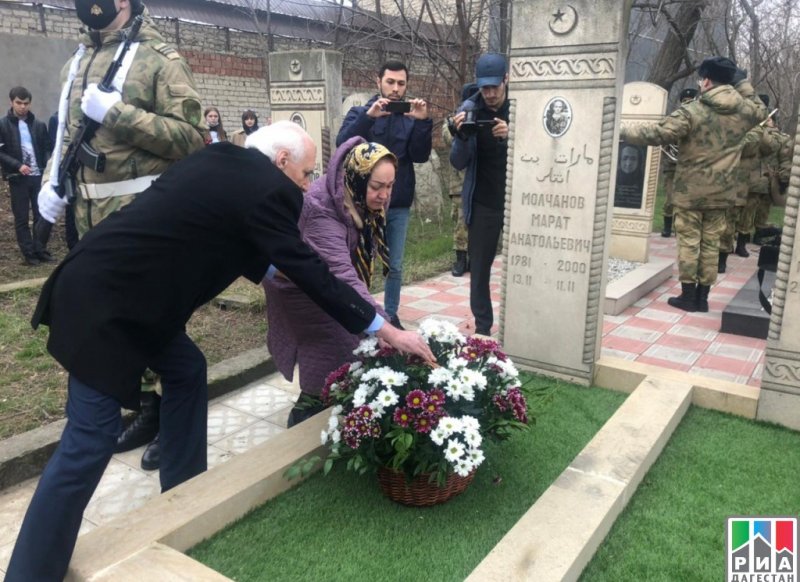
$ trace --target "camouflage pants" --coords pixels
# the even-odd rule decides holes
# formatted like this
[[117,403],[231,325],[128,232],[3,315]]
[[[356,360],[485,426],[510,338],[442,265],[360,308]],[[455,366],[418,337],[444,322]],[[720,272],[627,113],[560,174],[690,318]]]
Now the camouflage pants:
[[734,206],[729,209],[726,214],[726,227],[724,232],[720,238],[720,252],[732,253],[735,247],[736,235],[743,206]]
[[95,226],[109,215],[130,203],[135,198],[135,194],[95,200],[87,200],[79,195],[75,201],[75,220],[78,231],[79,237],[83,237],[91,228]]
[[755,223],[756,213],[759,203],[759,198],[761,194],[750,192],[747,196],[746,203],[743,209],[739,226],[737,229],[740,233],[751,234],[754,232],[756,224]]
[[[136,195],[126,195],[96,200],[87,200],[79,195],[75,202],[75,221],[80,239],[93,227],[111,214],[133,201]],[[155,392],[161,395],[161,385],[159,376],[147,368],[141,378],[141,392]]]
[[453,241],[453,249],[456,251],[466,251],[468,240],[468,230],[465,222],[463,213],[462,200],[460,195],[451,195],[451,216],[454,224]]
[[663,207],[663,215],[665,218],[669,217],[673,217],[674,213],[673,197],[674,185],[674,174],[669,176],[665,177],[664,184],[665,199]]
[[701,210],[694,210],[676,209],[674,217],[674,227],[676,232],[678,247],[679,279],[683,283],[698,283],[702,285],[712,285],[716,280],[718,272],[718,265],[720,245],[720,238],[725,231],[727,209]]
[[759,194],[754,214],[754,226],[756,229],[761,228],[769,227],[769,215],[772,203],[772,199],[770,194]]

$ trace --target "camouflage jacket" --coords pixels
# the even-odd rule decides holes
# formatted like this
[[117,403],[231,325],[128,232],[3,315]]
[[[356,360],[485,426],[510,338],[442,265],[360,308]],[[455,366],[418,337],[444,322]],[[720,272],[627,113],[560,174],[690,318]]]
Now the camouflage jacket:
[[[111,108],[90,144],[94,149],[106,155],[106,170],[101,174],[82,166],[78,173],[78,183],[95,184],[120,181],[164,172],[170,165],[204,146],[202,134],[203,124],[200,100],[188,65],[175,49],[166,43],[145,9],[145,18],[137,38],[139,44],[122,88],[122,101]],[[70,92],[64,150],[85,116],[80,108],[83,91],[90,83],[99,83],[108,69],[122,40],[121,31],[101,33],[93,31],[80,39],[87,49]],[[62,85],[66,81],[71,60],[62,69],[61,78]],[[51,174],[49,164],[45,176]]]
[[761,126],[756,126],[749,131],[744,138],[740,163],[747,186],[747,192],[759,194],[769,194],[769,181],[767,174],[770,159],[776,155],[780,145],[775,131]]
[[766,108],[757,98],[749,82],[743,81],[735,88],[729,85],[720,85],[702,94],[698,100],[687,103],[658,123],[635,125],[624,125],[621,130],[622,139],[635,145],[664,145],[673,143],[678,146],[679,152],[674,184],[674,204],[679,209],[724,209],[733,205],[735,196],[734,189],[741,152],[741,141],[747,132],[767,116]]
[[790,178],[793,161],[794,147],[794,140],[790,135],[777,131],[777,140],[780,145],[776,154],[776,163],[779,175],[779,179],[784,188],[788,183]]

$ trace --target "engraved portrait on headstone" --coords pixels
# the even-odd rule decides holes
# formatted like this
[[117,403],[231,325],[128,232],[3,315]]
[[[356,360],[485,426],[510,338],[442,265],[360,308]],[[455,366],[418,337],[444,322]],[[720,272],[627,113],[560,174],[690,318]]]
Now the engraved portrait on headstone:
[[633,208],[638,209],[642,207],[645,176],[645,164],[647,157],[647,146],[638,146],[620,142],[618,157],[617,175],[614,199],[614,206],[620,208]]
[[543,123],[546,131],[552,137],[560,137],[565,134],[571,125],[572,117],[572,110],[567,100],[562,97],[553,97],[545,106],[543,117]]
[[294,112],[290,117],[291,121],[297,124],[305,130],[307,126],[306,127],[306,122],[302,114],[298,112]]

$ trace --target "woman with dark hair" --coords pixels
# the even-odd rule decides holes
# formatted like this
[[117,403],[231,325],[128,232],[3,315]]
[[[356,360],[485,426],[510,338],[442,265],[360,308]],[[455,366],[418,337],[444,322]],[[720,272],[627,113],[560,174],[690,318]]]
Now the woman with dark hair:
[[244,147],[247,136],[259,129],[258,118],[254,111],[248,109],[243,112],[242,117],[242,129],[234,131],[231,135],[231,142],[235,145],[242,147]]
[[224,141],[228,141],[227,135],[224,129],[220,114],[217,108],[212,106],[205,109],[204,116],[208,130],[208,134],[206,137],[206,144],[216,143]]
[[[313,183],[304,197],[303,210],[298,224],[304,241],[324,259],[333,274],[350,285],[388,320],[386,313],[370,294],[373,259],[377,258],[385,272],[388,267],[388,248],[385,243],[386,213],[395,179],[397,159],[389,150],[380,144],[366,142],[360,137],[353,137],[337,148],[330,162],[327,173]],[[323,404],[308,404],[320,396],[327,375],[351,358],[360,338],[350,333],[314,304],[311,299],[285,278],[277,277],[263,282],[266,294],[268,327],[267,345],[279,371],[288,379],[292,378],[296,364],[299,370],[300,397],[288,420],[289,428],[323,410]]]

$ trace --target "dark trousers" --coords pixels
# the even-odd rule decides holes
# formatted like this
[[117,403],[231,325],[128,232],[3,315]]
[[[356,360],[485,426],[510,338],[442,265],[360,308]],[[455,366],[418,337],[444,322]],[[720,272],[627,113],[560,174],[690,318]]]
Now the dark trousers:
[[[65,241],[68,249],[71,250],[76,245],[79,240],[79,235],[75,220],[75,216],[74,203],[71,203],[66,207],[64,220],[65,222]],[[46,223],[48,221],[42,221]]]
[[[38,196],[41,186],[41,176],[20,176],[10,177],[9,188],[11,200],[11,207],[14,218],[15,232],[19,248],[26,258],[35,258],[37,254],[45,250],[49,237],[50,229],[36,229],[42,220],[38,210]],[[33,222],[32,227],[30,221],[31,213]]]
[[[61,582],[65,576],[77,538],[83,513],[112,455],[121,427],[120,401],[92,388],[70,375],[66,412],[68,421],[56,450],[45,468],[26,514],[8,566],[5,582]],[[207,430],[207,381],[205,357],[183,332],[169,343],[149,367],[161,375],[163,391],[160,425],[161,459],[160,479],[163,492],[206,470]]]
[[504,209],[493,209],[474,202],[471,213],[471,222],[468,228],[468,252],[470,259],[470,307],[475,320],[476,333],[489,335],[493,324],[493,312],[490,291],[490,285],[491,267],[494,260],[503,225]]

